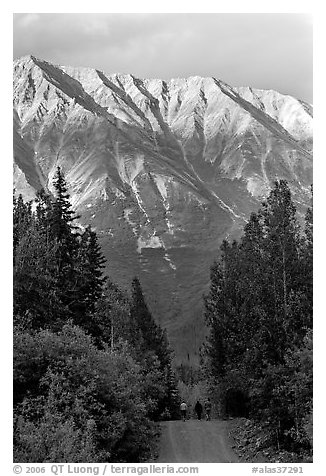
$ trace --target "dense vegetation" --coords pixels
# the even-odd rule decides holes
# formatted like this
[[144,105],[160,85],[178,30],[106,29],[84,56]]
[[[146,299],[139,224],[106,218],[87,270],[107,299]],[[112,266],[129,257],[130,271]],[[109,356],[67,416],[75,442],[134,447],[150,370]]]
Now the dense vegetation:
[[103,275],[104,259],[95,232],[89,227],[83,229],[77,226],[77,217],[71,206],[64,176],[58,167],[54,182],[55,196],[51,197],[43,191],[39,192],[34,203],[25,203],[22,196],[14,199],[14,460],[22,462],[135,462],[144,460],[150,453],[156,430],[153,420],[175,417],[178,403],[175,378],[171,366],[171,353],[165,332],[155,323],[145,301],[138,278],[133,279],[131,297],[124,293]]
[[310,456],[312,449],[312,252],[312,208],[307,209],[304,226],[300,225],[287,182],[278,181],[258,212],[252,214],[239,241],[224,241],[221,247],[221,258],[212,265],[210,291],[205,297],[205,315],[210,334],[202,354],[202,369],[193,369],[184,364],[177,368],[178,384],[172,366],[172,356],[166,333],[155,322],[145,301],[139,280],[133,279],[129,296],[104,276],[104,259],[95,232],[89,227],[81,228],[71,205],[64,177],[59,167],[54,180],[54,197],[39,191],[35,202],[26,203],[21,196],[14,199],[14,459],[21,462],[136,462],[145,460],[151,453],[156,430],[154,422],[161,419],[178,418],[179,394],[188,402],[190,411],[197,399],[211,395],[219,416],[245,416],[267,431],[266,445]]
[[206,348],[206,370],[210,380],[211,392],[219,406],[221,415],[244,416],[268,425],[269,444],[292,451],[310,454],[312,446],[312,245],[312,209],[307,210],[304,226],[300,227],[288,184],[279,180],[257,213],[252,214],[239,242],[224,241],[221,247],[221,259],[212,265],[210,290],[205,299],[205,311],[207,323],[210,328],[210,336]]

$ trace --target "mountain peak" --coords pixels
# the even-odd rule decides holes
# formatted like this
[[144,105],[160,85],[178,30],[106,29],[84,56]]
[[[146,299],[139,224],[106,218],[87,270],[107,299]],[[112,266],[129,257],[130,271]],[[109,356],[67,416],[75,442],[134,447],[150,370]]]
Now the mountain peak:
[[195,76],[164,81],[160,79],[141,79],[132,74],[107,74],[96,69],[58,66],[30,55],[14,62],[14,147],[16,191],[31,200],[40,187],[50,188],[57,165],[61,166],[70,185],[71,200],[84,225],[90,224],[97,231],[107,258],[109,276],[123,287],[129,288],[131,276],[139,276],[154,315],[167,330],[178,355],[194,354],[203,338],[202,295],[207,288],[210,266],[218,254],[221,241],[225,238],[236,238],[251,212],[257,208],[260,198],[268,193],[274,181],[279,178],[286,179],[290,184],[297,207],[303,214],[312,180],[312,117],[307,105],[288,95],[246,87],[233,87],[219,79]]

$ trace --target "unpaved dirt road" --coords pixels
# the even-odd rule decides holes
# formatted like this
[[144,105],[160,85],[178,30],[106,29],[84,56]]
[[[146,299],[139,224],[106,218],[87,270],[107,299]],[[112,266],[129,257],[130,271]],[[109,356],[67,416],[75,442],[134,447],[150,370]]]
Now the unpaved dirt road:
[[186,463],[190,462],[203,463],[235,463],[240,461],[231,448],[231,443],[228,437],[227,421],[216,420],[208,421],[189,420],[185,422],[181,421],[169,421],[161,423],[162,429],[162,433],[160,443],[160,451],[159,456],[156,462],[163,463]]

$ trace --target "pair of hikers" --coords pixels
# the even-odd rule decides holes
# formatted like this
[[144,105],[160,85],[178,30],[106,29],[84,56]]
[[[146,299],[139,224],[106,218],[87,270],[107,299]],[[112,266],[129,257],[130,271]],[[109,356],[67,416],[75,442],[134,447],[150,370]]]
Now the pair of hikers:
[[[211,419],[211,407],[212,407],[210,399],[208,397],[204,404],[205,413],[205,417],[207,421]],[[195,411],[197,415],[198,420],[201,420],[202,417],[203,407],[199,400],[197,400],[195,407]]]
[[[211,419],[211,406],[212,408],[211,402],[209,397],[205,402],[204,404],[205,412],[205,416],[207,421]],[[198,399],[197,401],[194,408],[197,415],[198,420],[201,420],[202,416],[203,408],[202,404],[201,404]],[[180,406],[180,409],[183,421],[187,420],[186,419],[187,413],[187,404],[183,401]]]

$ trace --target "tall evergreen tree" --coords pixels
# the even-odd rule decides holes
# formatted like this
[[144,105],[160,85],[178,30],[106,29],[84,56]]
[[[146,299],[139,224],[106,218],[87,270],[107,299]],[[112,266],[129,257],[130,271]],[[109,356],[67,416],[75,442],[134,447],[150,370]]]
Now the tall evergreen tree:
[[223,308],[224,304],[223,294],[224,286],[224,279],[223,264],[220,262],[215,262],[211,269],[211,281],[209,293],[205,297],[205,316],[206,322],[210,329],[210,338],[206,345],[207,350],[210,357],[210,365],[212,374],[216,376],[223,376],[225,372],[227,355],[226,350],[226,336],[225,313]]
[[25,327],[38,328],[52,326],[59,315],[64,312],[62,304],[56,291],[56,280],[55,276],[56,268],[56,249],[54,245],[50,246],[47,240],[46,234],[41,233],[37,223],[33,218],[29,227],[24,233],[17,244],[15,252],[13,292],[14,302],[14,316],[15,322]]
[[94,312],[96,301],[102,296],[103,290],[103,286],[107,278],[103,274],[103,270],[106,260],[99,245],[96,233],[88,226],[82,235],[80,243],[79,257],[83,270],[84,287],[82,290],[89,312]]
[[303,258],[304,264],[302,272],[303,282],[302,284],[305,289],[305,293],[308,299],[306,306],[306,312],[309,319],[310,326],[312,326],[312,314],[313,310],[312,306],[313,298],[313,195],[312,197],[313,191],[311,186],[311,204],[308,208],[305,217],[304,241],[303,246]]
[[[211,267],[211,283],[209,292],[205,299],[205,315],[210,328],[210,335],[206,349],[208,365],[213,377],[217,381],[221,407],[227,407],[228,395],[237,395],[248,401],[252,417],[269,420],[272,438],[276,438],[278,444],[291,441],[301,445],[299,436],[304,434],[304,415],[311,411],[311,377],[309,368],[306,375],[302,368],[299,376],[295,367],[293,357],[301,354],[310,357],[309,350],[304,343],[312,324],[312,214],[309,208],[306,215],[304,235],[301,235],[290,190],[285,181],[279,181],[275,186],[259,211],[251,215],[240,242],[231,244],[224,242],[221,247],[221,259]],[[298,391],[300,384],[305,388],[303,392]]]
[[291,193],[286,181],[282,180],[276,183],[268,198],[263,204],[262,214],[263,214],[266,238],[266,244],[265,248],[269,258],[269,266],[273,283],[274,289],[275,308],[277,313],[280,305],[282,308],[284,320],[287,316],[287,312],[288,298],[290,290],[294,289],[298,281],[298,248],[299,244],[298,227],[296,217],[296,209],[291,198]]
[[53,181],[53,185],[55,192],[55,198],[53,203],[53,207],[51,219],[52,232],[61,243],[68,239],[71,239],[71,231],[78,228],[72,223],[80,217],[73,211],[70,201],[67,184],[63,173],[60,167],[58,167]]
[[14,284],[15,306],[15,316],[28,315],[33,316],[32,321],[37,326],[50,327],[55,330],[59,329],[64,321],[70,319],[98,337],[100,332],[93,318],[96,303],[102,294],[104,281],[103,270],[105,260],[98,243],[96,233],[88,227],[82,234],[74,222],[78,217],[72,209],[66,183],[62,171],[58,168],[54,181],[55,197],[52,198],[42,190],[37,193],[35,211],[33,212],[30,202],[25,204],[21,196],[14,200],[14,215],[15,279]]
[[142,289],[139,280],[135,277],[132,282],[131,318],[134,334],[138,340],[144,344],[144,350],[149,350],[154,352],[157,356],[163,369],[169,363],[170,362],[170,352],[168,345],[166,334],[155,322],[149,310],[143,295]]
[[174,373],[172,369],[171,358],[171,353],[166,331],[156,324],[149,310],[143,295],[142,289],[138,278],[134,278],[132,282],[132,295],[130,311],[131,323],[131,339],[140,360],[144,362],[149,371],[151,370],[153,355],[158,359],[159,367],[161,378],[164,388],[164,395],[158,399],[156,410],[151,414],[154,419],[160,418],[164,415],[176,416],[176,411],[178,400],[178,393]]
[[79,292],[79,282],[78,257],[80,237],[80,230],[74,223],[79,217],[72,208],[70,201],[67,184],[62,171],[58,166],[53,182],[54,190],[54,198],[51,202],[47,215],[50,237],[56,245],[56,288],[64,309],[64,316],[60,316],[66,319],[71,318],[74,320],[84,320],[86,314],[80,315],[81,309],[75,307],[77,301],[83,298]]
[[78,229],[74,224],[75,220],[79,218],[75,213],[72,208],[66,182],[60,167],[58,167],[54,179],[53,184],[55,192],[55,197],[51,207],[50,220],[50,228],[51,236],[56,239],[59,245],[58,250],[58,276],[64,289],[66,278],[71,279],[71,273],[73,270],[73,262],[78,244]]
[[98,337],[102,334],[95,317],[96,304],[103,294],[106,278],[103,274],[105,260],[98,242],[96,234],[89,225],[80,236],[77,250],[75,258],[74,272],[76,277],[75,284],[71,291],[71,302],[69,307],[74,318],[75,323],[85,328],[92,334]]
[[21,194],[16,198],[14,194],[13,201],[13,255],[15,261],[16,249],[18,244],[22,238],[26,233],[32,224],[33,218],[32,211],[31,202],[25,203]]

